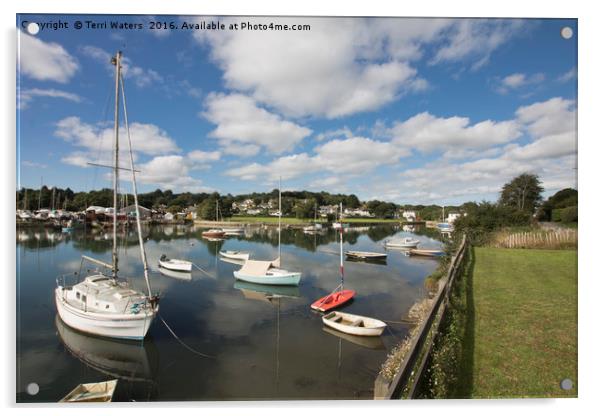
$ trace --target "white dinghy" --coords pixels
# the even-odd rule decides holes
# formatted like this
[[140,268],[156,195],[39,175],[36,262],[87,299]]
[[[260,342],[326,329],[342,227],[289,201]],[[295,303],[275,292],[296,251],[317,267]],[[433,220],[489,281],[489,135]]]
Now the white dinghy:
[[[128,281],[120,280],[118,274],[118,264],[117,215],[113,215],[112,262],[111,264],[82,255],[82,267],[84,261],[89,261],[110,271],[110,273],[96,272],[79,282],[80,274],[71,275],[79,280],[74,283],[67,283],[67,275],[57,279],[57,286],[55,290],[55,300],[58,313],[62,321],[70,327],[86,333],[106,337],[126,339],[144,339],[158,311],[159,297],[152,295],[149,278],[148,267],[142,235],[134,164],[123,87],[123,79],[121,75],[121,51],[111,61],[116,68],[115,83],[115,116],[114,125],[115,137],[113,166],[109,166],[113,171],[113,208],[115,212],[118,204],[119,170],[127,170],[131,171],[136,214],[137,232],[147,291],[146,294],[134,289]],[[120,85],[124,102],[123,111],[129,147],[130,170],[119,166],[119,90]]]
[[239,260],[248,260],[250,256],[250,252],[237,251],[228,250],[224,251],[220,251],[219,253],[222,257],[230,259]]
[[174,271],[185,272],[192,272],[192,263],[189,261],[176,259],[172,259],[168,258],[164,253],[158,262],[160,267],[170,270]]
[[376,319],[358,315],[336,311],[334,311],[322,317],[322,320],[325,325],[334,329],[348,334],[360,336],[380,336],[386,327],[386,323]]
[[416,248],[420,242],[419,240],[413,239],[410,237],[405,237],[405,238],[398,240],[387,240],[384,244],[386,248],[392,248],[409,249]]

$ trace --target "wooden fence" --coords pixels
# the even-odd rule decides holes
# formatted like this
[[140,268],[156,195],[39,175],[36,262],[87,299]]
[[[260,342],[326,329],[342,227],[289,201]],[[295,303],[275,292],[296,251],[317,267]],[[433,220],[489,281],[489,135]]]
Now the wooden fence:
[[450,294],[455,280],[461,271],[467,247],[466,236],[463,236],[459,249],[452,258],[444,283],[436,294],[429,313],[411,342],[410,348],[403,360],[397,373],[389,385],[384,399],[396,399],[401,398],[403,391],[408,398],[416,398],[417,388],[424,374],[425,368],[433,348],[433,344],[448,306]]
[[514,233],[501,232],[496,235],[492,242],[492,246],[499,248],[548,248],[553,249],[577,246],[578,237],[577,230],[571,229],[555,229],[557,230],[539,231],[534,231]]

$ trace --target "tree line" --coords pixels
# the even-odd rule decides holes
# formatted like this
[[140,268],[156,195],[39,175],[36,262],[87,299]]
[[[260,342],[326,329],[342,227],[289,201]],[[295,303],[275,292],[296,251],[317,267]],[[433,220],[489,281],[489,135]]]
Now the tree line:
[[[312,218],[320,215],[315,209],[325,205],[338,206],[342,203],[345,208],[355,209],[363,207],[378,218],[394,218],[403,210],[415,210],[422,220],[442,220],[442,205],[401,205],[386,201],[372,200],[363,202],[354,194],[332,194],[327,192],[293,191],[283,191],[282,196],[282,216],[302,218]],[[236,214],[244,214],[233,208],[233,203],[239,203],[251,199],[256,206],[273,201],[273,211],[277,209],[278,189],[267,192],[256,192],[237,195],[213,193],[193,193],[189,192],[175,193],[173,191],[157,189],[151,192],[138,194],[139,204],[147,208],[175,213],[183,211],[187,207],[196,206],[198,215],[204,219],[216,219],[216,200],[220,217],[229,217]],[[108,188],[77,193],[69,188],[50,188],[43,185],[41,189],[21,188],[16,193],[16,208],[33,211],[39,209],[65,209],[69,211],[82,211],[91,206],[113,207],[113,190]],[[122,207],[134,203],[133,194],[124,193],[119,196],[118,205]],[[446,207],[446,211],[462,209],[460,207]]]

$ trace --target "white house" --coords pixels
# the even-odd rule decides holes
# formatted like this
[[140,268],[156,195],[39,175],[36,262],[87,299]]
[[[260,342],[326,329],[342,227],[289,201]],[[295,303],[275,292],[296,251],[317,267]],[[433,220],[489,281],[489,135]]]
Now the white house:
[[409,222],[413,222],[416,221],[417,217],[417,215],[415,211],[404,211],[402,214],[402,216],[405,220]]
[[452,223],[458,218],[459,218],[463,215],[461,213],[453,212],[448,213],[447,222],[451,224]]

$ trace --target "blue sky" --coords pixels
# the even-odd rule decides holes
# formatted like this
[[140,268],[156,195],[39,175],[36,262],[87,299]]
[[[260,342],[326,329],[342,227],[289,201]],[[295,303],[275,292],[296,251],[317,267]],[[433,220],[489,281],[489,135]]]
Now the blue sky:
[[[271,190],[282,175],[284,189],[304,189],[357,194],[362,199],[382,199],[402,203],[454,204],[472,200],[495,199],[502,184],[523,171],[539,174],[548,195],[565,187],[576,187],[576,101],[577,25],[575,20],[401,19],[237,17],[219,18],[222,23],[309,24],[312,30],[286,32],[234,30],[217,31],[180,29],[183,22],[217,21],[218,17],[137,16],[20,15],[17,20],[43,23],[68,22],[69,29],[43,29],[34,36],[19,30],[18,69],[18,164],[20,185],[38,188],[42,176],[46,185],[88,190],[110,185],[105,170],[87,166],[87,162],[109,163],[112,115],[112,71],[108,58],[119,49],[123,50],[128,112],[141,190],[172,189],[176,192],[213,190],[233,194]],[[142,30],[74,29],[75,21],[141,23]],[[151,21],[173,22],[180,30],[149,30]],[[572,28],[573,36],[566,39],[560,34],[564,27]]]

